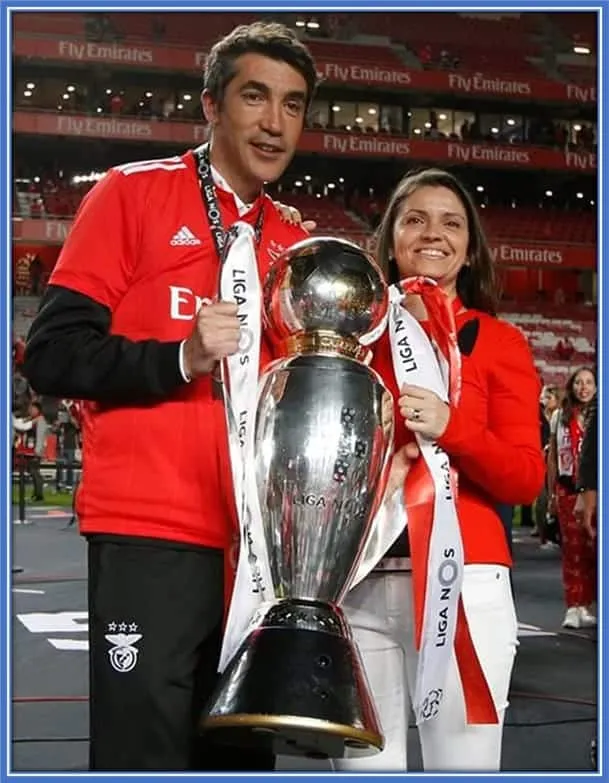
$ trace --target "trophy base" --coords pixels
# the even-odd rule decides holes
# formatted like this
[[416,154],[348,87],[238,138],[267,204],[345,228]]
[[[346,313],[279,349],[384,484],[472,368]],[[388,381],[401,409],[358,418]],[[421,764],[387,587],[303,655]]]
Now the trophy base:
[[295,756],[316,759],[343,758],[345,756],[369,755],[379,752],[380,748],[375,743],[382,743],[382,736],[371,737],[367,732],[355,730],[352,726],[335,724],[320,720],[288,715],[273,716],[262,714],[242,714],[244,715],[216,716],[205,721],[205,733],[214,732],[215,740],[234,747],[247,747],[262,748],[270,751],[275,755]]
[[271,607],[260,624],[245,640],[224,672],[201,720],[201,730],[213,733],[216,741],[234,745],[263,747],[278,755],[302,756],[314,758],[341,758],[347,755],[372,755],[383,749],[383,737],[370,695],[361,659],[341,611],[337,607],[319,602],[285,600]]

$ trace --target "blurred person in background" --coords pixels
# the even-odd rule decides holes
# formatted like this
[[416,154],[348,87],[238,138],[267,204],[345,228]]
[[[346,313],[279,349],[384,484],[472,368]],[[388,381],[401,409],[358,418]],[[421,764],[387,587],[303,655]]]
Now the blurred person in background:
[[[433,391],[415,386],[397,387],[387,333],[376,343],[372,365],[393,393],[396,405],[396,451],[414,443],[415,435],[437,443],[448,455],[459,476],[457,510],[465,557],[462,598],[473,646],[483,672],[495,722],[469,723],[464,690],[454,652],[446,675],[443,699],[435,716],[418,724],[425,771],[492,771],[500,769],[503,723],[517,644],[517,622],[510,581],[511,553],[497,506],[533,502],[543,485],[545,469],[540,441],[539,410],[540,384],[528,343],[519,329],[495,317],[497,294],[492,257],[472,197],[457,178],[445,170],[429,169],[405,176],[391,196],[378,232],[378,260],[392,282],[417,275],[432,278],[449,298],[455,319],[461,356],[461,398],[457,405],[444,403]],[[370,758],[335,760],[334,767],[342,771],[399,771],[407,769],[408,704],[413,697],[418,656],[414,615],[421,605],[419,563],[421,542],[413,541],[408,527],[372,572],[345,597],[345,609],[352,622],[380,715],[387,745],[381,754]],[[411,460],[405,483],[405,502],[424,468],[421,456]],[[383,619],[395,644],[389,645],[367,629],[365,618]],[[416,295],[405,300],[424,328],[428,328],[427,313]],[[412,552],[413,574],[406,557]]]
[[[588,407],[579,465],[577,485],[578,494],[574,510],[575,517],[590,538],[591,543],[596,543],[598,510],[598,394],[596,394],[590,403]],[[592,768],[597,769],[597,740],[595,736],[590,743],[590,759]]]
[[79,407],[76,401],[69,399],[63,399],[60,405],[57,416],[58,449],[57,464],[57,489],[72,492],[75,486],[74,473],[76,462],[76,453],[80,446],[80,422]]
[[28,471],[32,481],[33,491],[31,499],[36,502],[44,502],[44,485],[40,467],[45,451],[49,426],[43,414],[40,402],[32,401],[29,405],[29,409],[26,415],[13,414],[12,424],[13,428],[13,443],[15,452],[25,458]]
[[592,541],[596,539],[596,533],[598,498],[598,394],[595,394],[588,407],[584,433],[581,450],[578,473],[577,488],[578,495],[573,513]]
[[[558,524],[555,515],[549,514],[548,503],[547,479],[535,506],[535,517],[536,531],[532,534],[539,537],[540,548],[546,550],[553,550],[558,548],[559,535]],[[554,411],[559,408],[561,401],[561,393],[559,388],[555,386],[544,386],[540,400],[542,423],[542,444],[547,464],[551,433],[550,424]]]
[[[281,176],[294,155],[317,83],[316,67],[307,49],[288,27],[259,23],[237,28],[212,47],[205,66],[202,106],[210,131],[210,144],[168,159],[136,162],[113,168],[84,198],[28,336],[24,371],[37,391],[86,401],[83,412],[83,476],[76,500],[80,531],[88,539],[90,671],[90,769],[116,771],[273,770],[273,754],[251,749],[216,746],[199,734],[198,720],[216,682],[226,601],[230,594],[232,544],[238,532],[222,389],[217,362],[238,351],[241,334],[237,304],[218,301],[218,280],[228,228],[238,221],[249,223],[260,277],[264,278],[274,257],[306,235],[303,229],[286,224],[263,187]],[[127,671],[112,653],[128,644],[133,664]],[[261,365],[272,358],[263,340]]]
[[567,610],[562,625],[566,628],[576,628],[596,626],[596,617],[591,610],[591,606],[596,599],[596,556],[590,537],[575,516],[575,506],[577,498],[577,478],[587,409],[596,392],[596,379],[594,371],[586,366],[575,371],[567,381],[564,398],[560,408],[554,412],[551,422],[551,435],[548,459],[548,500],[549,512],[557,515],[560,528],[563,586]]
[[23,374],[22,365],[20,364],[13,367],[12,386],[12,409],[19,414],[23,414],[27,412],[32,396],[32,392],[28,380]]

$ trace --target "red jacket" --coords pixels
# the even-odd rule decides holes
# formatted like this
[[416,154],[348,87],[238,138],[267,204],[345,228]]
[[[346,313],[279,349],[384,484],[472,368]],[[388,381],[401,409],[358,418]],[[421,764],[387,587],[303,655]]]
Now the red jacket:
[[[49,282],[83,293],[109,308],[112,314],[111,332],[139,341],[153,338],[162,342],[180,341],[190,335],[199,306],[218,297],[219,263],[201,196],[192,152],[179,157],[128,164],[112,169],[85,198]],[[213,396],[210,376],[180,386],[163,402],[118,406],[85,403],[83,407],[83,478],[76,505],[83,533],[108,533],[157,538],[221,548],[225,546],[235,520],[223,401]],[[261,196],[242,219],[254,224],[262,207],[264,211],[263,233],[258,255],[261,278],[265,276],[273,259],[289,246],[306,236],[302,229],[283,223],[270,198]],[[225,229],[239,218],[233,195],[216,187]],[[268,359],[268,351],[262,350],[262,363]]]
[[[496,508],[498,503],[527,504],[536,500],[546,475],[540,437],[539,402],[540,384],[528,343],[522,333],[512,325],[479,311],[468,310],[456,315],[457,330],[461,329],[467,322],[477,320],[480,327],[471,354],[462,353],[462,389],[460,405],[452,408],[448,426],[438,443],[447,453],[459,474],[458,509],[466,563],[492,563],[511,565],[511,558],[504,530]],[[382,377],[395,399],[396,450],[414,437],[405,425],[397,404],[399,395],[393,370],[389,340],[386,333],[376,346],[372,366]],[[408,482],[416,480],[418,470],[422,467],[415,464],[407,479],[406,490],[408,495]],[[462,308],[456,301],[455,312]]]

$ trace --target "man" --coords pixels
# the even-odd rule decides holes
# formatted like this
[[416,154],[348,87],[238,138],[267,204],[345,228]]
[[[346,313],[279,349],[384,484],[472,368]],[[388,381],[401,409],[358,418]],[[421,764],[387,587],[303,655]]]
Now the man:
[[75,485],[74,477],[76,462],[76,451],[79,445],[79,438],[78,405],[75,400],[66,399],[61,402],[57,417],[58,425],[58,445],[57,472],[56,482],[58,491],[64,489],[69,492],[73,492]]
[[133,163],[113,168],[83,200],[29,335],[24,368],[35,390],[87,401],[83,412],[84,470],[76,504],[80,528],[89,541],[90,688],[91,768],[99,771],[272,769],[275,760],[250,750],[215,749],[200,740],[196,723],[216,681],[224,607],[224,552],[228,550],[236,524],[223,400],[216,381],[218,361],[238,351],[240,331],[236,304],[217,301],[223,232],[240,218],[255,227],[259,273],[263,279],[273,258],[307,233],[286,223],[261,187],[281,176],[294,154],[316,86],[316,70],[308,50],[282,25],[257,23],[234,31],[212,47],[205,68],[202,106],[211,130],[210,146],[163,160]]
[[26,459],[27,468],[31,478],[33,490],[32,501],[39,502],[44,501],[44,484],[40,469],[41,462],[44,456],[49,428],[42,411],[42,407],[39,401],[32,401],[29,406],[29,414],[27,418],[19,418],[13,414],[13,428],[15,435],[15,451]]

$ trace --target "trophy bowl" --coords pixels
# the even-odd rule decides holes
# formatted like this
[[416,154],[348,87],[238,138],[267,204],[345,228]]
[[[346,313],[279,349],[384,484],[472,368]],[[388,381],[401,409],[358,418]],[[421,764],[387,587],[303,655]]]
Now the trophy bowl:
[[288,249],[273,265],[264,283],[264,311],[266,334],[274,344],[278,355],[291,355],[302,352],[334,351],[342,355],[360,359],[365,358],[368,352],[365,346],[377,339],[385,328],[388,310],[388,293],[382,272],[370,256],[357,245],[346,240],[329,237],[315,237],[300,242]]
[[383,329],[388,309],[387,291],[381,271],[359,246],[334,238],[313,238],[297,244],[276,261],[264,284],[266,331],[280,357],[267,368],[261,380],[257,405],[254,450],[257,496],[263,520],[264,540],[273,582],[274,601],[265,608],[222,675],[202,719],[202,729],[231,744],[263,745],[280,754],[328,758],[379,752],[383,746],[383,737],[360,656],[340,605],[356,570],[385,490],[393,439],[393,400],[380,379],[363,361],[370,351],[363,342],[371,342]]

